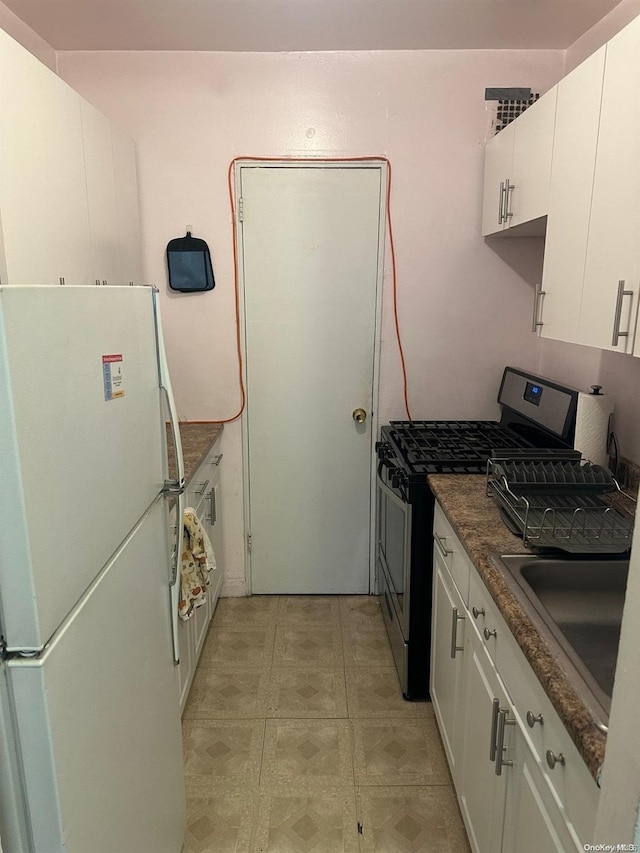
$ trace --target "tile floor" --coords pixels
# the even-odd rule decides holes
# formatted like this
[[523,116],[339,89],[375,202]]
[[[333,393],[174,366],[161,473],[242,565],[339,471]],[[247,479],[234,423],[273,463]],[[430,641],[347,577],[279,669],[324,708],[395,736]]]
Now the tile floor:
[[187,831],[183,853],[419,853],[465,853],[469,848],[430,702],[414,703],[403,701],[376,597],[258,596],[220,600],[206,641],[183,719],[184,749],[187,792]]

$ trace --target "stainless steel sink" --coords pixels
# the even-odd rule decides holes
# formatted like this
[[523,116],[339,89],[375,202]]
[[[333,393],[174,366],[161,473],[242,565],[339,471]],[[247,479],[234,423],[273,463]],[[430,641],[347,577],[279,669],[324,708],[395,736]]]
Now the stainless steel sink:
[[570,679],[603,727],[608,723],[617,656],[629,561],[614,559],[560,559],[522,555],[503,555],[493,560],[507,569],[506,578],[515,594],[527,608],[529,614],[557,656],[564,664]]

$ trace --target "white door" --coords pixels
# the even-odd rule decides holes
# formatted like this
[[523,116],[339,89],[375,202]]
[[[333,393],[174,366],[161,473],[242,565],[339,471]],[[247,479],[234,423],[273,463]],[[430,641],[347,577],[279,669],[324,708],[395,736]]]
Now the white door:
[[[240,238],[243,262],[248,407],[246,421],[248,453],[250,556],[253,593],[369,593],[372,420],[377,295],[384,234],[384,167],[377,163],[364,166],[241,166],[237,186],[244,204]],[[353,414],[360,407],[367,415],[363,423],[356,423]]]
[[172,655],[168,581],[169,570],[166,514],[163,499],[158,499],[39,658],[11,660],[7,666],[19,750],[25,805],[35,851],[53,853],[180,853],[184,830],[184,791],[180,718]]

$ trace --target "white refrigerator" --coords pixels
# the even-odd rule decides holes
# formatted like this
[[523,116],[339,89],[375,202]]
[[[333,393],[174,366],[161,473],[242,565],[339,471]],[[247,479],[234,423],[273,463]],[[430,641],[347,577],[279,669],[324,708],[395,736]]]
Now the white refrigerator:
[[[148,287],[2,286],[0,292],[0,837],[4,853],[180,853],[183,838],[185,810],[180,713],[174,665],[177,657],[177,543],[168,540],[167,496],[177,499],[180,518],[183,481],[181,448],[163,344],[155,289]],[[165,411],[170,412],[178,456],[178,481],[167,483]]]

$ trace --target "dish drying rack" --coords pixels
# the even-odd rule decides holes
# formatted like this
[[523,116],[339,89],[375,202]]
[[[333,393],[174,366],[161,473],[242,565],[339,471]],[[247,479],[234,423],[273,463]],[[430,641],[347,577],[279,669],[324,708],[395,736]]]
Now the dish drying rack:
[[487,493],[497,499],[508,526],[531,548],[561,550],[571,553],[598,553],[617,554],[627,552],[631,546],[633,522],[603,500],[601,496],[621,491],[620,486],[608,469],[581,459],[547,461],[539,459],[507,458],[494,456],[487,461]]

